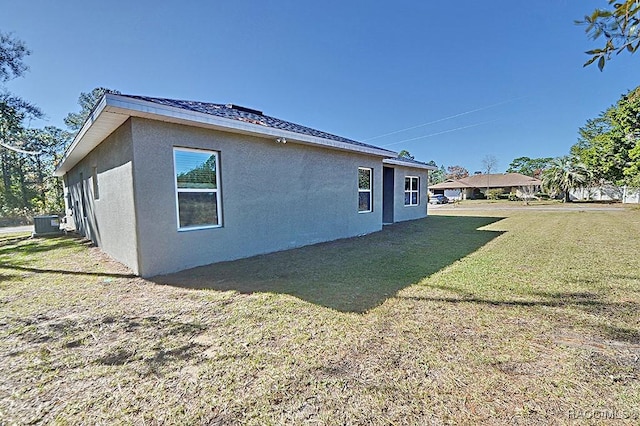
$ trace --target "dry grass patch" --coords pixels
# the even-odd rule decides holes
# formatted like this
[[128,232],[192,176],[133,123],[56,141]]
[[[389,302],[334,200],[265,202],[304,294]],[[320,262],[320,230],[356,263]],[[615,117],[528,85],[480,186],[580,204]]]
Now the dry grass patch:
[[[582,422],[595,413],[613,413],[620,423],[637,424],[640,401],[640,260],[640,212],[622,210],[614,212],[511,212],[489,220],[471,212],[472,217],[431,217],[368,237],[312,247],[217,266],[171,277],[186,277],[181,286],[161,285],[131,276],[129,271],[80,241],[66,237],[0,243],[0,423],[293,424],[537,424]],[[368,255],[366,271],[360,264]]]

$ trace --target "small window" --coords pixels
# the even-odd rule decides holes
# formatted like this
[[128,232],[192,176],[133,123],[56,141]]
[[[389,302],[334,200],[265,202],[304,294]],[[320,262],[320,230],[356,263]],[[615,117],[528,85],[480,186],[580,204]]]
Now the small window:
[[80,184],[80,194],[82,209],[82,216],[87,219],[87,208],[86,197],[85,186],[84,175],[82,172],[79,174]]
[[99,199],[99,191],[98,182],[97,167],[94,166],[92,169],[92,180],[93,192],[93,196],[95,200]]
[[176,204],[179,230],[201,229],[221,226],[219,179],[219,154],[213,151],[179,148],[174,148],[174,165],[176,189]]
[[361,213],[372,212],[372,169],[368,168],[358,168],[358,198],[359,196],[358,212]]
[[407,176],[409,177],[405,177],[405,197],[404,206],[415,206],[419,205],[419,177]]

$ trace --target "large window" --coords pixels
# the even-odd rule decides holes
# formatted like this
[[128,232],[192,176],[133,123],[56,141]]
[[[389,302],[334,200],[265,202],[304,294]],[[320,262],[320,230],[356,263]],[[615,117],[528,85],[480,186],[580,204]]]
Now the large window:
[[176,183],[176,195],[178,222],[178,230],[184,230],[208,228],[221,226],[219,178],[219,156],[218,152],[183,148],[174,148],[174,168]]
[[358,198],[359,196],[358,212],[362,213],[371,212],[372,210],[372,169],[368,168],[358,168]]
[[404,206],[415,206],[419,205],[419,177],[407,176],[405,179],[405,197]]

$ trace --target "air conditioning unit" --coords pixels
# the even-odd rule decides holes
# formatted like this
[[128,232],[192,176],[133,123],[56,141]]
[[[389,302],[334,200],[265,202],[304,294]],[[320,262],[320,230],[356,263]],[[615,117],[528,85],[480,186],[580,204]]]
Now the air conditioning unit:
[[60,218],[56,215],[50,215],[46,216],[38,216],[34,217],[34,231],[33,236],[53,235],[61,233],[60,226]]

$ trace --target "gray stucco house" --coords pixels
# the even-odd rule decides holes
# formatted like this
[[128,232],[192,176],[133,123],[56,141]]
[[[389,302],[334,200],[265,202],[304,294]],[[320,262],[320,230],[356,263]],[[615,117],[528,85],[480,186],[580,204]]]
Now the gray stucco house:
[[434,167],[415,161],[398,158],[395,152],[344,138],[267,116],[258,111],[238,106],[115,94],[106,94],[99,102],[65,154],[55,173],[63,178],[67,208],[77,230],[115,259],[127,265],[137,274],[145,277],[177,271],[193,267],[379,231],[383,224],[421,218],[427,215],[427,172]]

